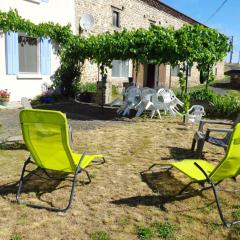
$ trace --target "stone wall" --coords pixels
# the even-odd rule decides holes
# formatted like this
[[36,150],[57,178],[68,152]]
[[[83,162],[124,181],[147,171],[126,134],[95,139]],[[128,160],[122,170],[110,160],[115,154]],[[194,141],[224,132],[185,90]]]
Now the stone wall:
[[[90,32],[86,33],[81,33],[86,37],[90,34],[95,35],[106,32],[120,31],[124,28],[130,30],[140,28],[149,28],[152,23],[165,27],[172,26],[177,30],[187,23],[182,20],[171,15],[170,14],[155,8],[140,0],[111,0],[107,1],[101,0],[75,0],[76,10],[75,17],[76,15],[76,31],[79,31],[79,22],[82,15],[87,13],[92,14],[96,22]],[[155,85],[176,86],[178,83],[178,77],[170,77],[170,66],[165,66],[161,65],[159,68],[159,82]],[[96,81],[97,77],[97,66],[87,63],[85,67],[85,71],[83,73],[82,81]],[[199,73],[195,66],[193,66],[189,80],[191,86],[199,83]],[[120,27],[114,27],[112,24],[112,14],[113,10],[120,12]],[[108,81],[112,81],[112,84],[119,86],[128,79],[123,79],[111,78],[111,69],[108,70]],[[144,70],[142,65],[139,70],[137,83],[140,85],[144,85]],[[217,66],[217,78],[222,78],[224,73],[223,69],[223,65],[219,63]],[[131,68],[129,71],[129,76],[134,75],[134,74]]]

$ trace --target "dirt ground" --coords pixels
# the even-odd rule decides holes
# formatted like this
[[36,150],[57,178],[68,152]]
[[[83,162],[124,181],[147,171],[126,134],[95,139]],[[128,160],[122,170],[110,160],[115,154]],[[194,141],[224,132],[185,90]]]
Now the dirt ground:
[[[73,149],[78,153],[87,150],[91,153],[100,153],[104,155],[107,162],[102,165],[92,165],[88,169],[92,178],[92,183],[84,184],[86,178],[84,174],[79,178],[71,209],[65,213],[56,213],[45,210],[32,209],[23,205],[17,205],[15,201],[17,186],[23,163],[29,154],[22,143],[1,147],[0,152],[0,206],[1,210],[0,219],[0,240],[18,239],[31,240],[49,239],[54,240],[86,240],[90,239],[99,240],[107,240],[164,239],[155,235],[151,237],[141,238],[138,233],[138,228],[148,228],[157,223],[161,224],[168,223],[174,227],[174,234],[169,239],[199,240],[210,239],[240,239],[240,227],[236,226],[228,229],[223,227],[220,220],[211,190],[181,198],[168,196],[176,193],[190,180],[178,171],[166,172],[157,169],[140,174],[144,170],[154,163],[162,161],[178,161],[185,158],[192,158],[193,154],[190,150],[193,134],[197,127],[183,125],[180,118],[173,119],[165,115],[162,120],[157,119],[151,120],[145,118],[136,120],[122,121],[110,114],[107,118],[97,119],[71,119],[74,141]],[[29,177],[21,197],[26,201],[35,202],[51,206],[65,206],[70,189],[70,182],[66,181],[61,182],[57,181],[50,182],[33,177]],[[226,218],[230,220],[239,213],[240,205],[240,191],[234,194],[224,191],[219,191]],[[223,157],[224,151],[220,148],[206,143],[204,150],[204,158],[215,164]],[[2,126],[2,133],[7,133],[7,128],[12,124],[6,124],[3,115],[16,116],[18,110],[10,110],[16,112],[0,112],[0,122]],[[225,189],[237,188],[240,184],[228,180],[220,185],[220,190]],[[98,232],[105,232],[109,238],[96,237]],[[13,121],[16,127],[15,134],[19,132],[17,116]]]

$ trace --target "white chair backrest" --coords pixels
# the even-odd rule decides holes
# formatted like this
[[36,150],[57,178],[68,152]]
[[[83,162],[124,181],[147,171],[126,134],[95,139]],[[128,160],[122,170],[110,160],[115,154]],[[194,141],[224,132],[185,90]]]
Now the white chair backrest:
[[170,103],[172,101],[171,94],[167,91],[164,89],[164,91],[160,91],[158,92],[158,96],[161,96],[163,98],[163,102],[166,103]]
[[193,117],[195,122],[199,122],[201,120],[202,116],[204,116],[206,114],[203,106],[199,105],[194,105],[188,110],[188,114],[190,118]]
[[135,104],[138,102],[138,98],[137,100],[138,97],[140,101],[141,94],[141,90],[138,87],[132,86],[130,87],[126,90],[125,97],[125,101],[130,102]]
[[151,88],[145,87],[144,89],[143,87],[141,98],[143,99],[141,100],[146,100],[150,101],[152,96],[156,95],[156,90]]
[[31,103],[30,102],[26,97],[22,97],[21,99],[21,103],[24,109],[32,109]]

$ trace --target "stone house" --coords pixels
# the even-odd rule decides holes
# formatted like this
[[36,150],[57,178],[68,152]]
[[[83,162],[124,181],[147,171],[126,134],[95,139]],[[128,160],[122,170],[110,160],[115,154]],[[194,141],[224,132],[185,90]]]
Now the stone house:
[[[76,31],[79,31],[79,22],[83,14],[91,14],[94,18],[95,22],[91,30],[88,32],[83,33],[86,37],[90,34],[98,34],[106,32],[120,31],[124,28],[130,30],[140,28],[149,28],[152,24],[164,26],[172,26],[176,29],[180,28],[185,24],[201,24],[195,20],[157,0],[111,0],[107,1],[101,0],[75,0],[75,11],[76,23],[75,27]],[[139,86],[158,87],[162,86],[171,87],[178,85],[178,67],[172,67],[168,65],[154,65],[148,64],[141,66],[136,77],[131,61],[122,61],[115,59],[112,64],[113,68],[109,70],[108,79],[112,84],[120,86],[127,81],[129,77],[132,77],[134,82]],[[96,65],[87,62],[84,69],[82,79],[83,82],[94,82],[100,79],[98,69]],[[192,85],[199,83],[200,74],[194,65],[189,72],[189,84]],[[224,63],[217,63],[215,71],[216,78],[221,79],[224,75]]]

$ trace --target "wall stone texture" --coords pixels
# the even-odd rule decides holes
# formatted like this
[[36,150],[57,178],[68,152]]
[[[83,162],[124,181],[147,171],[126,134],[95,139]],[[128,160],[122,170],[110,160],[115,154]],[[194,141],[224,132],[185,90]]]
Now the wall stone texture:
[[[101,0],[89,0],[85,1],[79,0],[75,0],[76,31],[79,31],[79,25],[80,19],[83,14],[92,14],[95,20],[95,24],[89,32],[83,32],[82,35],[86,37],[91,34],[95,35],[107,32],[120,31],[124,28],[131,30],[139,28],[149,28],[152,22],[156,25],[165,26],[163,27],[171,26],[177,29],[181,28],[183,25],[188,23],[163,11],[155,8],[140,0],[111,0],[107,1]],[[178,77],[170,77],[170,66],[159,65],[161,66],[156,66],[155,73],[155,87],[165,86],[167,87],[172,86],[178,86]],[[85,82],[93,82],[98,80],[98,70],[96,65],[87,62],[83,72],[82,81]],[[134,69],[130,68],[129,72],[129,76],[133,76],[134,80],[138,85],[142,86],[146,85],[146,67],[141,65],[136,79]],[[190,85],[194,85],[199,84],[199,78],[200,74],[195,65],[194,65],[191,72],[191,76],[189,78]],[[127,79],[118,78],[111,78],[111,68],[108,71],[108,81],[112,81],[112,84],[121,87],[122,83],[127,81]],[[120,12],[120,27],[116,27],[112,25],[112,13],[114,10]],[[224,63],[219,63],[216,65],[217,71],[216,79],[224,78]]]

